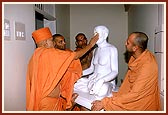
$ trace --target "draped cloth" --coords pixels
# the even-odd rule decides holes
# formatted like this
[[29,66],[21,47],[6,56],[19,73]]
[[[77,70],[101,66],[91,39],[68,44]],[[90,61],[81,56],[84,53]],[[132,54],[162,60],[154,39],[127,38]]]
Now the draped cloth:
[[[55,110],[65,110],[71,106],[71,100],[73,89],[73,85],[80,77],[82,73],[82,70],[81,65],[79,60],[73,60],[75,55],[75,52],[64,51],[55,49],[53,48],[45,49],[47,48],[37,48],[31,58],[29,62],[28,67],[26,81],[26,110],[33,111],[46,110],[50,111]],[[51,92],[58,84],[59,82],[60,84],[60,97],[48,97],[48,96]]]
[[105,110],[108,111],[126,111],[124,110],[131,111],[156,111],[160,110],[160,97],[158,85],[158,67],[155,58],[152,53],[151,53],[147,50],[146,50],[136,59],[133,57],[132,56],[128,64],[128,70],[125,77],[123,82],[118,92],[111,97],[107,97],[101,100]]

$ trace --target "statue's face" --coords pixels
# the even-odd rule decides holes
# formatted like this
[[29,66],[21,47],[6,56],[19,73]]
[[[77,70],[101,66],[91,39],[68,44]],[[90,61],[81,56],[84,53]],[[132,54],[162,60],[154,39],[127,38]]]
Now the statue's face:
[[101,43],[105,40],[106,40],[107,35],[106,37],[105,34],[105,32],[104,32],[102,27],[96,27],[94,30],[94,35],[96,35],[96,33],[99,33],[99,39],[96,43],[96,44],[100,44]]

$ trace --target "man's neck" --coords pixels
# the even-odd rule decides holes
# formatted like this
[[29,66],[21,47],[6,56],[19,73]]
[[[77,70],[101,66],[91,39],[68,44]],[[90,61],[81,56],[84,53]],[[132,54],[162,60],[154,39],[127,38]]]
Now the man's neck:
[[133,56],[136,60],[143,52],[144,51],[138,50],[133,54]]

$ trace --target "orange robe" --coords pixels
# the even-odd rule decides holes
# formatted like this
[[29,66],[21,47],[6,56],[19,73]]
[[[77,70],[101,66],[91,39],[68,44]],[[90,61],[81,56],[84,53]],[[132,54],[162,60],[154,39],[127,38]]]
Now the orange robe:
[[[29,63],[28,68],[26,82],[26,110],[36,111],[41,110],[51,110],[49,111],[56,110],[65,110],[71,106],[71,100],[73,89],[73,85],[81,75],[82,71],[81,65],[79,60],[73,60],[74,56],[75,56],[75,52],[71,52],[67,51],[57,50],[53,48],[48,49],[44,48],[37,48],[34,53]],[[55,98],[51,97],[47,97],[54,88],[55,88],[58,83],[60,83],[60,93],[62,97]],[[67,82],[68,79],[68,84]]]
[[[73,92],[74,87],[74,83],[79,79],[82,73],[82,68],[79,58],[78,60],[74,60],[70,65],[67,70],[60,83],[61,83],[61,89],[60,87],[61,91],[61,95],[65,98],[66,98],[67,102],[66,105],[66,109],[70,108],[72,105],[71,100]],[[71,50],[67,49],[66,51],[72,52]]]
[[160,110],[160,100],[158,84],[158,66],[154,57],[148,50],[145,50],[141,55],[141,56],[136,59],[133,57],[132,56],[128,64],[128,70],[124,80],[118,92],[111,97],[112,98],[106,97],[103,100],[102,98],[102,103],[106,111],[152,111],[156,111]]

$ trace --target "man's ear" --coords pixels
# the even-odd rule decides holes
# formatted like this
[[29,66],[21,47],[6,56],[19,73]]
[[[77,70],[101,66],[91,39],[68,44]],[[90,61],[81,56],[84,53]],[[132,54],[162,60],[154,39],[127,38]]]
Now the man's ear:
[[136,45],[134,46],[133,47],[133,51],[135,52],[139,47]]
[[75,42],[76,46],[78,46],[78,42]]
[[54,47],[56,44],[54,40],[53,43]]

